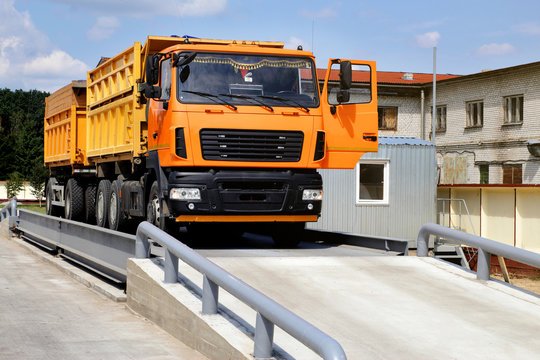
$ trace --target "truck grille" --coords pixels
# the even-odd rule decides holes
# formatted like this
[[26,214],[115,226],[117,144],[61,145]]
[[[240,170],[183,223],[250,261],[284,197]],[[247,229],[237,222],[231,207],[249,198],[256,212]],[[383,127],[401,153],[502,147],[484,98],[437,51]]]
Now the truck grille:
[[207,160],[240,161],[293,162],[298,162],[300,159],[303,141],[303,133],[300,131],[275,131],[241,130],[207,129],[201,129],[200,136],[203,158]]

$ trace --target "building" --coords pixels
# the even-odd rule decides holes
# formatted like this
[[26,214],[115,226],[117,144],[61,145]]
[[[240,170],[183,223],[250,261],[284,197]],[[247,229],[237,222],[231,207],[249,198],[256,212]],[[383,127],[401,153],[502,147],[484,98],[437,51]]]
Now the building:
[[379,152],[365,154],[354,170],[320,170],[323,180],[325,191],[321,218],[318,223],[311,223],[307,226],[312,229],[408,239],[410,247],[416,247],[416,238],[421,225],[435,220],[436,179],[435,148],[430,142],[409,137],[379,137]]

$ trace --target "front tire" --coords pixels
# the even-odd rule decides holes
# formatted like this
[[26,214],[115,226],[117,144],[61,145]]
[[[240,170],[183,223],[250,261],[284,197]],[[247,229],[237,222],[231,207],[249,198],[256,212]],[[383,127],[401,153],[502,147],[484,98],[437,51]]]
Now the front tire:
[[305,223],[278,223],[273,226],[272,232],[272,236],[274,243],[275,247],[280,248],[297,248],[299,244],[303,239],[305,235]]
[[103,227],[107,227],[108,219],[108,214],[110,198],[111,190],[111,182],[105,179],[100,181],[98,187],[96,195],[96,211],[95,209],[96,217],[96,222],[98,226]]
[[149,195],[147,206],[147,221],[159,228],[161,228],[161,205],[159,197],[159,189],[157,181],[154,181],[152,184]]

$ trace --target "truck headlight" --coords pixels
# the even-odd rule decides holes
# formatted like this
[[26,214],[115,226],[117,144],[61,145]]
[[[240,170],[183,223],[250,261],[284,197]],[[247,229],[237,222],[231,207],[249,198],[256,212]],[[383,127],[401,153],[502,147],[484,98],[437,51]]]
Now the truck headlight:
[[174,188],[170,190],[169,198],[173,200],[190,201],[194,201],[201,200],[201,194],[199,189],[197,188]]
[[302,196],[302,200],[307,201],[320,200],[318,201],[322,200],[323,196],[323,190],[321,189],[305,189],[307,190],[303,190]]

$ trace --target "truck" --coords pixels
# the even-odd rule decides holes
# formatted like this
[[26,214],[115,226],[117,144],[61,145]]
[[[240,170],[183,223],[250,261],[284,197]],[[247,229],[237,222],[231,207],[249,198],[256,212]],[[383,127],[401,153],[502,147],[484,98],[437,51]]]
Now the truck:
[[330,58],[326,72],[316,68],[314,54],[301,48],[287,50],[282,42],[202,39],[185,36],[148,36],[144,44],[138,42],[111,58],[102,58],[97,66],[88,72],[85,81],[73,81],[46,98],[44,125],[44,162],[50,173],[45,188],[47,213],[119,231],[144,219],[169,232],[181,230],[194,236],[218,231],[224,234],[237,234],[247,230],[269,233],[277,246],[293,246],[299,241],[306,223],[317,221],[321,213],[323,186],[318,169],[352,169],[365,152],[378,151],[376,64],[372,61]]

